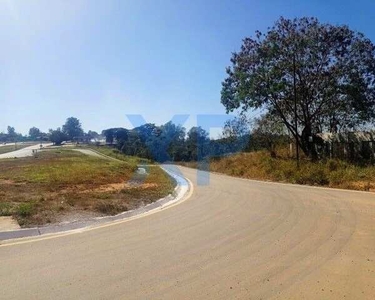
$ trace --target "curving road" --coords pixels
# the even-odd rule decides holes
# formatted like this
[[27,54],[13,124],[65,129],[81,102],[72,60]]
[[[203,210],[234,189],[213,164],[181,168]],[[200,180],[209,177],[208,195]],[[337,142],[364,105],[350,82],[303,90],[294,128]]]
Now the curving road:
[[[320,299],[375,299],[375,195],[371,194],[249,181],[213,174],[209,186],[195,186],[191,197],[178,205],[154,214],[131,221],[77,233],[38,239],[4,242],[0,246],[0,299]],[[182,168],[183,174],[192,181],[196,182],[196,170]]]
[[[10,152],[0,154],[0,159],[11,158],[19,158],[31,156],[33,155],[33,150],[40,150],[40,145],[39,143],[34,145]],[[48,147],[52,145],[52,143],[47,143],[49,144],[43,144],[43,147]]]

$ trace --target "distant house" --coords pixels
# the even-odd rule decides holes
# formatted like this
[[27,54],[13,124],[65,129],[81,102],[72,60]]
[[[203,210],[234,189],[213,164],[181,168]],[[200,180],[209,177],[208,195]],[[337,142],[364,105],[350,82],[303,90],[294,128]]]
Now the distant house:
[[81,136],[79,137],[74,137],[72,141],[71,142],[79,144],[84,143],[89,143],[89,138],[86,136]]
[[90,138],[90,136],[86,135],[83,136],[77,137],[73,139],[74,140],[70,142],[79,144],[83,143],[84,144],[91,144],[104,145],[106,144],[106,140],[104,137],[100,136],[99,136],[96,138]]
[[357,132],[335,133],[320,133],[315,136],[321,141],[317,143],[315,143],[317,151],[321,157],[337,158],[353,160],[375,160],[375,131],[359,131]]
[[98,145],[106,145],[106,139],[104,138],[94,138],[90,140],[90,143]]

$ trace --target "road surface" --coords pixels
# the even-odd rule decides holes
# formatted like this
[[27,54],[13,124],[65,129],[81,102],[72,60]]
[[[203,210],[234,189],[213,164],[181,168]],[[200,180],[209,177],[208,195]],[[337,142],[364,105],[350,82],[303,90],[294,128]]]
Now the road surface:
[[[40,144],[36,144],[31,146],[14,151],[1,154],[0,155],[0,159],[9,158],[20,158],[30,156],[34,155],[33,154],[33,150],[39,150],[40,148]],[[47,144],[43,144],[43,147],[46,147],[52,145],[51,143]]]
[[14,143],[7,143],[3,144],[5,143],[0,143],[0,147],[10,146],[14,146],[16,144]]
[[122,161],[118,159],[101,153],[95,150],[91,149],[74,148],[71,150],[76,151],[77,151],[83,154],[87,155],[104,159],[115,161]]
[[[92,230],[49,238],[4,242],[0,246],[0,299],[226,299],[375,299],[375,195],[371,194],[249,181],[213,174],[209,186],[195,186],[190,198],[178,205],[154,214],[135,220]],[[196,170],[182,168],[183,174],[194,183],[196,179]]]
[[77,151],[83,154],[95,157],[109,159],[113,159],[107,156],[102,155],[102,154],[97,152],[90,149],[78,149],[75,148],[71,150]]

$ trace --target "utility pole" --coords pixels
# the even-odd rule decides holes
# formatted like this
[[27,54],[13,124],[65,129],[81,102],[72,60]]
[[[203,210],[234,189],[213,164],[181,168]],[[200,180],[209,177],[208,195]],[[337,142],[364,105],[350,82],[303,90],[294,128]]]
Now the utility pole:
[[296,153],[296,157],[297,167],[299,170],[300,164],[299,152],[298,133],[298,124],[297,105],[297,96],[296,77],[296,59],[295,54],[294,52],[293,59],[293,75],[294,95],[294,107],[295,127],[295,133]]

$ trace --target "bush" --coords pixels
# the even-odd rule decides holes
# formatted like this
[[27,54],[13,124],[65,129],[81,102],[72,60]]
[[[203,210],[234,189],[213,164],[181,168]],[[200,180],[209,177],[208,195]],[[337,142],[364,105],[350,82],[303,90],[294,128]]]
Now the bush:
[[329,179],[322,165],[311,165],[306,168],[302,169],[299,173],[299,178],[297,179],[297,183],[301,184],[318,185],[328,185],[329,183]]
[[296,172],[295,168],[296,167],[291,164],[285,164],[281,169],[279,174],[280,174],[281,177],[280,180],[283,180],[295,182],[295,178],[296,176],[295,172]]
[[106,215],[114,215],[121,212],[126,211],[127,211],[127,208],[125,206],[116,204],[117,203],[103,202],[99,202],[96,206],[96,210]]
[[[300,165],[300,169],[296,169],[296,162],[294,158],[282,157],[272,158],[270,154],[264,151],[253,151],[255,152],[241,153],[218,158],[216,157],[210,160],[210,170],[216,172],[252,179],[278,181],[301,184],[327,186],[339,188],[370,191],[375,191],[375,166],[367,165],[357,165],[336,159],[331,159],[324,161],[311,161],[306,158],[301,157]],[[193,167],[197,167],[195,163],[189,163],[188,166]]]
[[329,160],[327,163],[328,170],[331,171],[336,171],[339,167],[339,165],[337,161],[333,160]]
[[22,217],[28,217],[32,215],[34,209],[34,205],[31,203],[22,203],[18,206],[17,213],[18,215]]
[[12,206],[8,203],[0,203],[0,216],[11,216],[12,214]]

